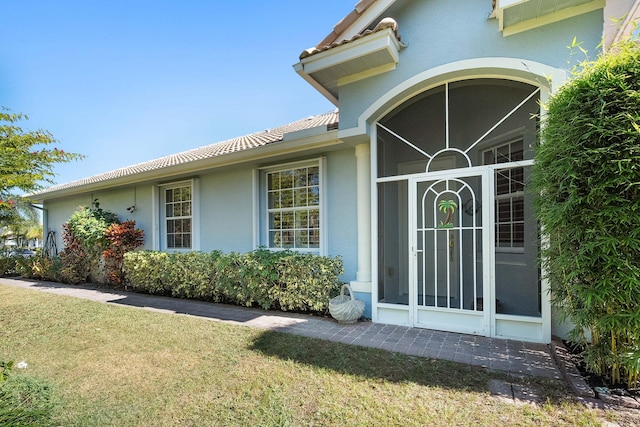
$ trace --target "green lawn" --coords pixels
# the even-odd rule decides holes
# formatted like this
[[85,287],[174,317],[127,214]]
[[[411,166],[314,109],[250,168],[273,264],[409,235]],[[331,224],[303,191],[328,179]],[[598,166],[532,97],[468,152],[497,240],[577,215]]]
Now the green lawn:
[[249,425],[254,426],[349,425],[474,425],[600,425],[603,415],[571,401],[560,382],[527,378],[519,380],[539,389],[548,399],[544,405],[514,405],[491,397],[487,387],[489,380],[506,377],[476,367],[398,354],[197,319],[93,302],[0,285],[0,360],[25,360],[29,365],[26,374],[40,377],[53,383],[59,403],[55,413],[54,425],[75,426],[164,426]]

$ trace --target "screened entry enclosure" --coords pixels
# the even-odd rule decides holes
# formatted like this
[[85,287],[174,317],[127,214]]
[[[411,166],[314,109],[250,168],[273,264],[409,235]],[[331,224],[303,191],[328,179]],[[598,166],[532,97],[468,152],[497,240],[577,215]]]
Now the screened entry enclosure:
[[524,83],[493,79],[475,79],[444,84],[413,97],[378,122],[376,128],[378,249],[377,294],[375,312],[377,321],[491,336],[499,336],[537,341],[543,340],[541,280],[537,264],[539,236],[532,205],[532,197],[528,191],[539,110],[539,88]]

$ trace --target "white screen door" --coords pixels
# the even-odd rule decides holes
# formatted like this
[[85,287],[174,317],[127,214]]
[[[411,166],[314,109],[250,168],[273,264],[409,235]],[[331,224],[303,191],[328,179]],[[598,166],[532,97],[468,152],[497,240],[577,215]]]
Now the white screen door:
[[412,263],[411,297],[414,309],[414,323],[418,326],[464,333],[485,334],[492,308],[490,302],[491,287],[488,276],[489,265],[485,255],[491,252],[485,247],[490,243],[489,229],[483,224],[490,224],[482,207],[491,206],[491,199],[485,200],[488,196],[489,175],[487,171],[466,172],[429,174],[410,181],[409,211],[411,215],[410,224]]

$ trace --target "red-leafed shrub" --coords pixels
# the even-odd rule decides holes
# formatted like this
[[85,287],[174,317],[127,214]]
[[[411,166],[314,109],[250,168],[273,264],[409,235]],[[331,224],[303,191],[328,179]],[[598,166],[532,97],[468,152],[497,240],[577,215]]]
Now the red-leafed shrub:
[[60,257],[62,264],[62,268],[61,273],[62,277],[62,281],[73,284],[86,282],[89,275],[90,267],[90,260],[87,254],[86,246],[82,244],[81,240],[75,235],[71,226],[67,223],[62,225],[63,232],[62,237],[65,249],[61,252]]
[[119,224],[114,223],[108,226],[103,234],[108,242],[107,250],[106,248],[102,254],[104,258],[107,277],[110,283],[118,285],[122,284],[124,276],[123,267],[124,254],[137,248],[143,245],[144,235],[143,230],[135,228],[135,221],[129,220]]

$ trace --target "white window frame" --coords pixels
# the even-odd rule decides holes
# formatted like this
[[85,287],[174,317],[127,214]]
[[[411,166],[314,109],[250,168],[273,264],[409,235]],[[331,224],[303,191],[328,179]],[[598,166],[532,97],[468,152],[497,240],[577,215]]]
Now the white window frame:
[[[498,252],[505,252],[520,253],[524,252],[524,241],[519,245],[514,245],[514,224],[521,223],[524,229],[525,218],[523,217],[522,221],[513,221],[513,215],[514,209],[513,204],[515,199],[522,199],[522,203],[524,204],[525,191],[510,191],[503,194],[494,194],[495,216],[494,227],[496,227],[495,238],[495,250]],[[512,155],[511,147],[516,143],[520,142],[524,151],[524,140],[519,137],[494,145],[487,149],[481,151],[482,161],[484,165],[491,165],[494,170],[494,181],[497,180],[497,176],[503,170],[511,170],[517,167],[522,169],[524,177],[524,167],[520,165],[514,166],[514,163],[523,161],[524,159],[514,161],[511,157]],[[495,152],[504,147],[509,147],[509,161],[502,163],[486,163],[485,158],[485,153],[490,152]],[[501,222],[499,220],[498,206],[500,201],[510,200],[510,220]],[[511,241],[509,245],[500,244],[499,239],[498,229],[500,225],[508,225],[512,228],[509,234]],[[498,191],[497,182],[494,183],[497,192]],[[509,181],[512,178],[508,177]]]
[[[153,217],[156,222],[153,226],[154,233],[153,244],[154,250],[182,252],[196,251],[200,250],[200,210],[199,201],[200,197],[199,182],[198,178],[191,179],[160,184],[154,187],[153,196],[153,200],[154,212]],[[167,246],[166,207],[165,191],[172,188],[187,187],[191,187],[191,247],[187,248],[171,248]]]
[[[323,157],[301,161],[279,164],[256,169],[254,175],[254,214],[255,218],[254,227],[254,247],[264,247],[272,251],[287,250],[291,250],[303,253],[310,253],[322,255],[327,255],[327,236],[326,193],[326,159]],[[270,246],[269,231],[269,215],[270,211],[268,207],[268,174],[276,172],[296,169],[306,167],[318,167],[319,173],[319,248],[282,248]]]

